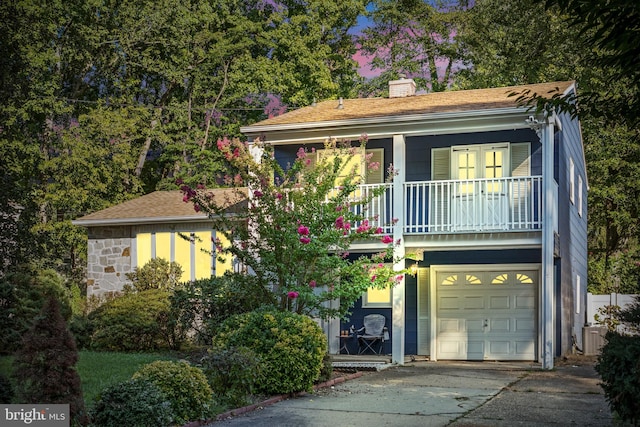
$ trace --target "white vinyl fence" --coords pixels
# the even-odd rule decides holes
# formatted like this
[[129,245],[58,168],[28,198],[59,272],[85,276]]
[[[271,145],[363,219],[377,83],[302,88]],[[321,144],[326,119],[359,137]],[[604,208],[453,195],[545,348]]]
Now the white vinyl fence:
[[600,318],[604,317],[599,313],[599,309],[608,306],[618,306],[622,309],[633,302],[636,295],[632,294],[621,294],[613,293],[605,295],[594,295],[588,292],[587,297],[587,317],[586,321],[588,325],[596,325],[600,324],[594,316],[599,315]]

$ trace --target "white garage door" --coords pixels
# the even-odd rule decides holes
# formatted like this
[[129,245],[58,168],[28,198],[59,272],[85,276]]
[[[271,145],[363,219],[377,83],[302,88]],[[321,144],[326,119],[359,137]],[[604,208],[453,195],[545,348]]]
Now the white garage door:
[[467,360],[536,360],[536,304],[539,273],[537,269],[521,269],[513,270],[504,268],[500,270],[484,271],[464,270],[436,271],[436,305],[437,327],[436,350],[438,359]]

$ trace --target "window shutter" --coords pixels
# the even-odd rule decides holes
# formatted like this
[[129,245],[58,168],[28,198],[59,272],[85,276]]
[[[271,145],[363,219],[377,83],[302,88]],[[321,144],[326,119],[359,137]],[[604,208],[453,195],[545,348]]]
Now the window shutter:
[[377,170],[372,170],[369,165],[365,165],[366,175],[366,184],[382,184],[384,181],[384,173],[385,169],[384,156],[384,149],[380,148],[374,149],[367,149],[366,152],[367,158],[370,154],[371,156],[368,162],[369,164],[374,163],[380,164]]
[[432,149],[432,180],[446,180],[450,179],[450,150],[447,146],[447,148],[440,148]]
[[521,177],[530,176],[530,143],[515,143],[511,145],[511,176],[516,177]]
[[429,292],[429,268],[419,268],[417,276],[419,301],[418,324],[418,354],[423,355],[430,355],[430,330],[431,326],[430,321]]

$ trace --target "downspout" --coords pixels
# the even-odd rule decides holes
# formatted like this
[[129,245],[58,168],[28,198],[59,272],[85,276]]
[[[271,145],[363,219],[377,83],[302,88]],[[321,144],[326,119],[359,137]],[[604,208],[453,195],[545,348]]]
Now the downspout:
[[554,368],[554,302],[555,298],[554,269],[554,227],[557,207],[555,194],[557,190],[554,184],[554,135],[555,113],[551,117],[546,117],[541,129],[543,158],[543,191],[542,210],[543,214],[542,231],[542,279],[541,288],[542,320],[541,324],[542,330],[542,347],[541,351],[542,363],[542,368],[549,370]]
[[[404,269],[405,248],[403,235],[404,225],[404,188],[406,163],[405,158],[405,140],[404,135],[393,135],[393,158],[394,164],[397,168],[397,174],[393,179],[392,187],[393,191],[393,202],[392,211],[397,221],[393,226],[393,234],[394,242],[400,241],[399,245],[394,246],[394,259],[400,260],[394,264],[394,270],[399,271]],[[405,337],[405,277],[393,287],[392,294],[392,362],[399,365],[404,365]]]

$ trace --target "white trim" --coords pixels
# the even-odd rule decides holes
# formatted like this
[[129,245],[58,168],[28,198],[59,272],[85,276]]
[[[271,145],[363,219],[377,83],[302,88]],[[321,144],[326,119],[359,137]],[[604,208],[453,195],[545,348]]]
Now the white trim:
[[[405,319],[406,315],[405,292],[405,287],[406,279],[403,274],[403,278],[393,287],[392,294],[392,362],[400,365],[404,365],[405,345]],[[402,197],[394,197],[393,204],[393,210],[394,214],[398,219],[397,223],[393,226],[393,235],[394,241],[400,240],[400,244],[395,246],[393,250],[393,257],[399,261],[394,264],[394,271],[402,271],[405,267],[405,249],[403,232],[404,228],[404,201]],[[403,166],[406,164],[405,151],[406,144],[404,135],[393,135],[393,156],[394,164]],[[393,190],[396,195],[403,194],[403,188],[405,180],[405,168],[402,167],[394,178],[393,183]]]

